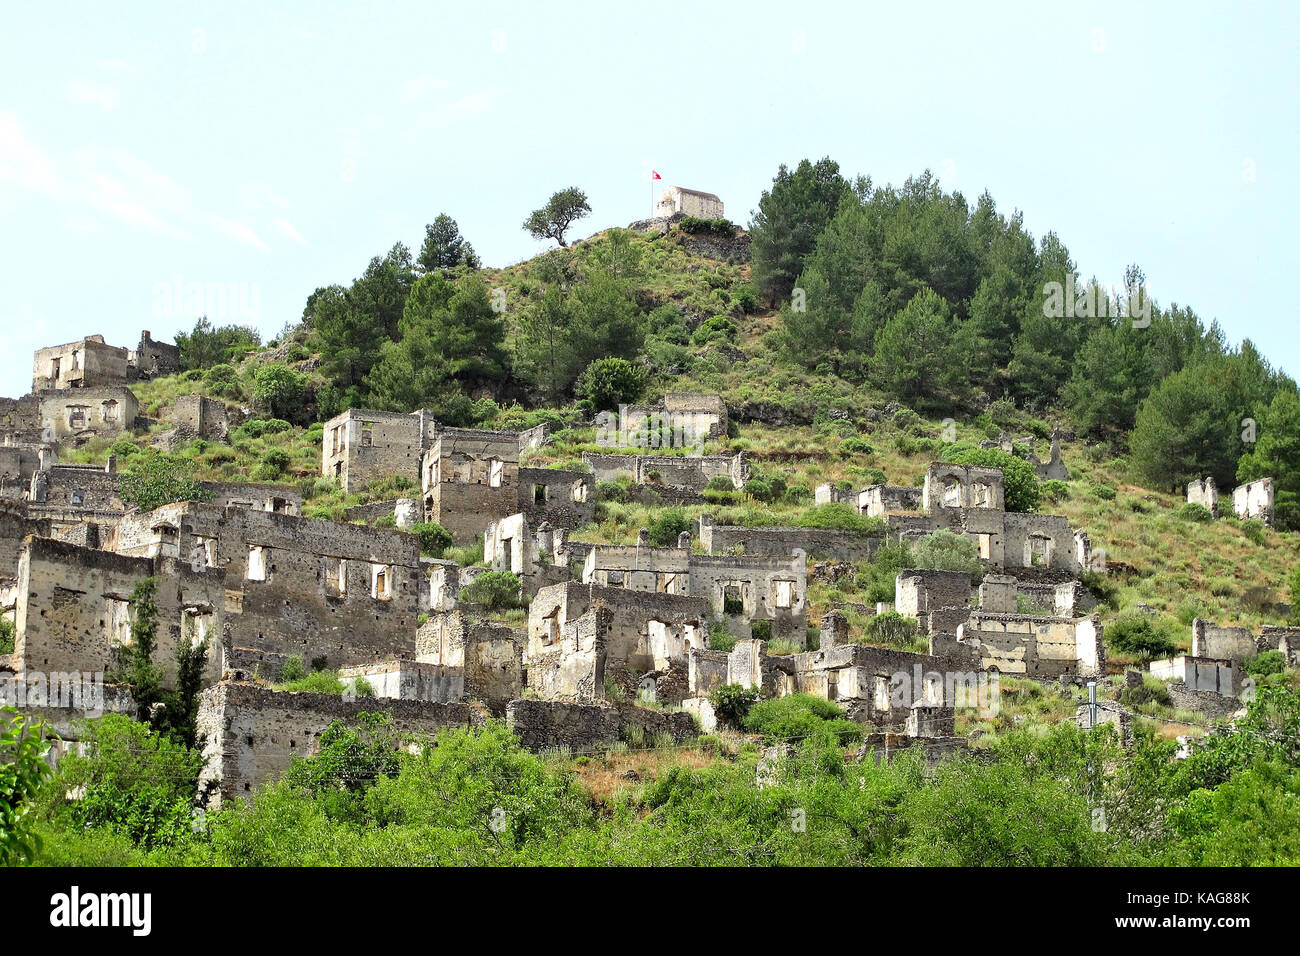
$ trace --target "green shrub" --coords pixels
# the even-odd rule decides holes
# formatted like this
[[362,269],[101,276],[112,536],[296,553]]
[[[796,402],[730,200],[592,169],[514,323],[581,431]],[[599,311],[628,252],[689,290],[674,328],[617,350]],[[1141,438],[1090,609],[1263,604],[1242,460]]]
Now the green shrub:
[[735,723],[742,723],[759,696],[757,689],[744,687],[738,684],[727,684],[719,687],[710,694],[709,699],[716,716],[724,720]]
[[1181,506],[1175,513],[1178,518],[1199,523],[1205,523],[1213,520],[1213,515],[1211,511],[1202,505],[1190,502]]
[[514,573],[507,571],[488,571],[478,575],[468,586],[461,589],[459,599],[464,602],[483,605],[490,609],[505,609],[518,607],[522,604],[520,596],[521,587],[519,579]]
[[291,430],[293,426],[289,422],[282,419],[271,418],[273,419],[251,419],[240,425],[232,431],[232,438],[238,437],[254,439],[271,434],[277,434]]
[[1286,657],[1280,650],[1267,650],[1248,658],[1242,663],[1247,674],[1257,679],[1274,674],[1282,673],[1286,667]]
[[595,487],[596,502],[626,502],[628,495],[626,488],[618,483],[611,481],[599,481]]
[[289,453],[280,448],[274,448],[267,451],[262,458],[262,463],[270,469],[277,473],[281,473],[291,465],[291,457]]
[[286,691],[342,695],[346,689],[344,685],[339,679],[336,671],[323,669],[314,671],[298,679],[290,681],[283,681],[283,686]]
[[109,449],[109,454],[120,460],[125,459],[135,454],[139,454],[141,450],[139,446],[130,440],[124,438],[118,440],[111,445]]
[[759,620],[751,622],[751,638],[757,640],[765,641],[770,641],[772,637],[772,622],[767,620]]
[[1005,511],[1010,512],[1031,512],[1037,509],[1041,496],[1041,488],[1034,468],[1025,460],[998,448],[984,449],[975,448],[953,455],[947,460],[957,464],[973,465],[999,468],[1003,471]]
[[816,506],[802,513],[793,522],[796,526],[805,527],[854,531],[863,535],[877,535],[883,532],[886,523],[883,518],[862,516],[849,504],[842,502],[831,502]]
[[983,566],[979,558],[976,543],[967,538],[945,529],[938,529],[912,544],[910,551],[913,568],[967,572],[976,580],[982,579]]
[[1116,650],[1150,660],[1172,656],[1177,650],[1177,645],[1168,635],[1167,629],[1154,623],[1146,614],[1134,613],[1122,616],[1104,629],[1105,641]]
[[1042,497],[1053,503],[1060,503],[1070,498],[1070,488],[1067,482],[1053,479],[1043,482],[1040,487]]
[[617,358],[602,358],[590,363],[578,379],[576,391],[593,412],[617,410],[620,405],[634,403],[640,394],[644,384],[642,372],[625,359]]
[[1117,490],[1112,486],[1097,482],[1094,482],[1091,486],[1091,492],[1093,496],[1102,500],[1111,501],[1115,500],[1117,496]]
[[734,343],[738,336],[739,330],[734,321],[724,315],[716,315],[700,324],[692,336],[692,343],[698,347],[718,342]]
[[411,533],[415,534],[419,542],[421,554],[428,557],[441,558],[446,549],[453,544],[452,535],[442,525],[432,522],[415,523],[411,528]]
[[662,511],[651,520],[648,529],[651,543],[657,546],[675,546],[681,533],[692,531],[692,522],[681,508],[669,508]]
[[280,677],[282,682],[287,683],[297,681],[306,676],[306,672],[304,662],[302,657],[298,655],[291,655],[286,658],[282,667]]
[[874,616],[867,624],[864,630],[865,637],[871,642],[898,648],[908,646],[919,632],[918,623],[915,619],[909,618],[895,612],[891,611]]
[[761,701],[752,706],[741,722],[745,730],[761,734],[769,741],[796,741],[816,736],[831,735],[842,745],[861,739],[863,734],[862,726],[844,718],[842,709],[832,702],[806,694],[796,694],[783,697]]

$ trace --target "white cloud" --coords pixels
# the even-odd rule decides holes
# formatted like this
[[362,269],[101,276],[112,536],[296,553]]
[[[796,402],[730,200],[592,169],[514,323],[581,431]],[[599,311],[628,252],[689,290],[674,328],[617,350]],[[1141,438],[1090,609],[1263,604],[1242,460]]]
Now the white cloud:
[[306,245],[306,240],[293,225],[287,219],[281,218],[277,218],[272,222],[272,226],[281,234],[299,244]]
[[135,73],[135,68],[129,63],[123,60],[117,59],[101,60],[99,65],[102,70],[106,72],[118,75],[127,75]]
[[56,198],[62,198],[64,189],[53,161],[36,142],[28,137],[17,116],[11,113],[0,111],[0,184],[9,184],[21,190],[39,193]]
[[115,108],[119,99],[119,92],[115,89],[110,88],[79,81],[70,81],[65,84],[65,93],[70,100],[75,103],[97,106],[102,111],[107,112]]
[[189,238],[182,229],[173,224],[172,220],[192,218],[189,192],[162,172],[120,147],[105,151],[93,146],[82,150],[78,158],[86,185],[85,198],[94,208],[126,223],[174,238]]
[[262,251],[269,251],[269,247],[251,228],[243,224],[231,221],[218,216],[213,216],[212,221],[219,231],[231,238],[256,248]]

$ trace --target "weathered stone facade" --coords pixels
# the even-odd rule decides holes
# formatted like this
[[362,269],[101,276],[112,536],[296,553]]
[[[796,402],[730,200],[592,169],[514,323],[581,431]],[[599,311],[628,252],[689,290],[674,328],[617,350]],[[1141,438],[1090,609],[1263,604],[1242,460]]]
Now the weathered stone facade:
[[197,722],[198,733],[204,740],[205,764],[200,776],[200,792],[212,788],[211,807],[238,797],[248,798],[255,786],[280,776],[295,756],[308,756],[318,751],[320,736],[336,719],[354,725],[362,713],[380,709],[390,716],[394,729],[424,739],[445,728],[482,726],[488,715],[472,702],[440,703],[410,700],[345,699],[335,695],[279,692],[236,680],[221,682],[203,692]]

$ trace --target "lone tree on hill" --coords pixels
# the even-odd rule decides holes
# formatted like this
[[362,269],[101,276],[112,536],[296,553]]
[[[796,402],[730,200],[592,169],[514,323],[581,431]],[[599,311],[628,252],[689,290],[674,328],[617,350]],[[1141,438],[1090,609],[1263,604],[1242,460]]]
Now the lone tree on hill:
[[522,227],[537,239],[554,239],[563,247],[568,247],[563,236],[574,222],[590,213],[591,209],[584,193],[575,186],[555,192],[545,206],[532,212]]

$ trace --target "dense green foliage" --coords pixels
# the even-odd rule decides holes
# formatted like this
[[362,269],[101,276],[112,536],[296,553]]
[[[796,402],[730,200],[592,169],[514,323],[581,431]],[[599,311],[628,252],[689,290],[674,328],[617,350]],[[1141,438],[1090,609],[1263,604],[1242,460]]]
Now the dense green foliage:
[[31,802],[48,770],[43,757],[48,745],[43,737],[43,728],[38,720],[21,714],[13,707],[0,707],[0,866],[8,866],[31,860],[41,848],[39,836],[34,832]]
[[[1294,794],[1300,782],[1300,700],[1292,690],[1264,687],[1237,729],[1209,736],[1184,760],[1172,760],[1176,744],[1141,731],[1126,754],[1108,726],[1085,732],[1072,725],[1007,731],[982,758],[949,757],[932,773],[907,753],[884,762],[845,759],[862,732],[830,702],[798,695],[754,704],[743,722],[770,742],[792,743],[758,774],[759,749],[748,747],[694,769],[673,763],[598,803],[582,782],[581,768],[603,757],[549,758],[524,751],[503,723],[440,732],[435,745],[408,752],[386,716],[365,716],[354,729],[335,723],[322,738],[320,754],[300,760],[281,780],[196,822],[192,808],[197,756],[120,717],[100,719],[92,756],[68,758],[38,792],[42,862],[71,864],[178,863],[193,865],[612,865],[1223,865],[1300,864],[1300,824]],[[65,794],[82,785],[89,799],[69,802]]]
[[142,453],[130,457],[122,475],[120,491],[123,500],[134,505],[141,511],[151,511],[168,504],[185,501],[205,501],[211,496],[193,476],[194,466],[192,460],[147,449]]

